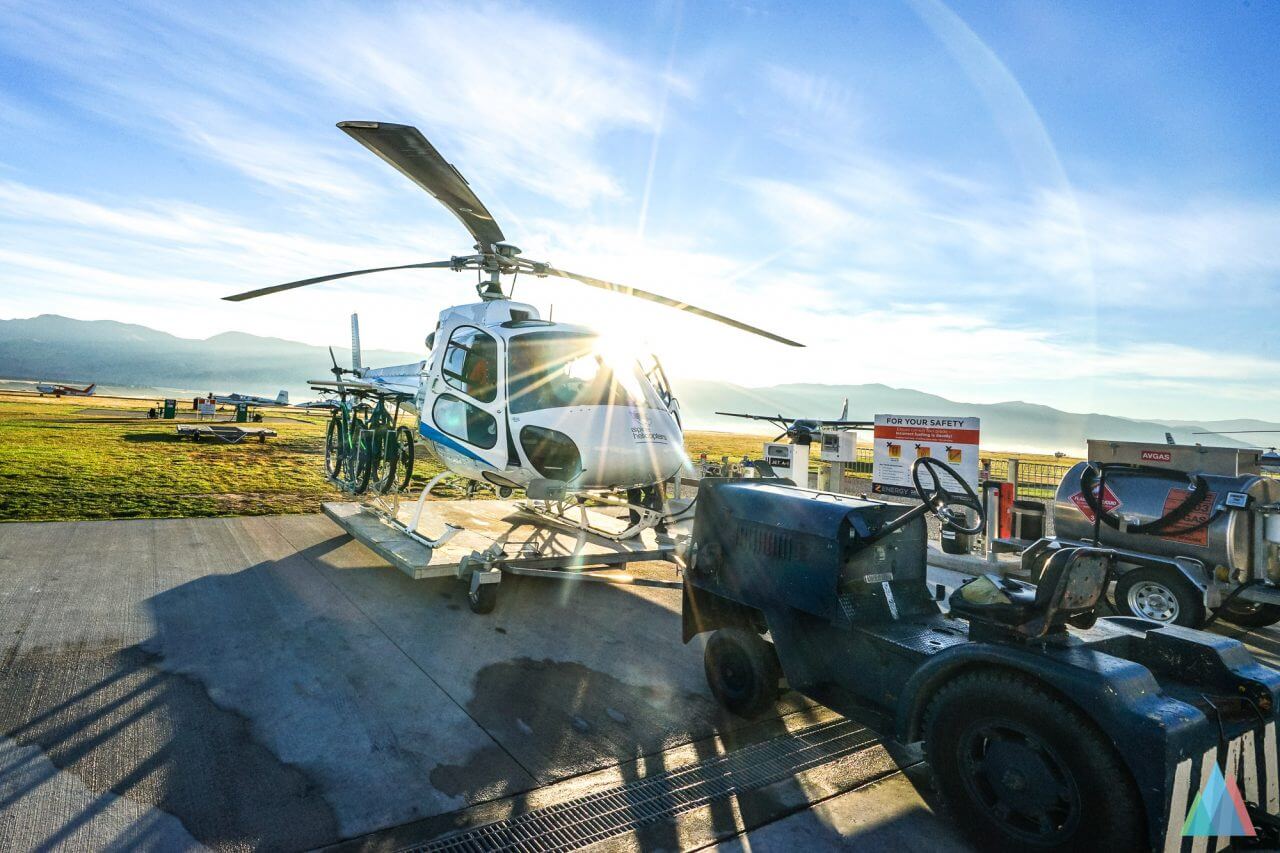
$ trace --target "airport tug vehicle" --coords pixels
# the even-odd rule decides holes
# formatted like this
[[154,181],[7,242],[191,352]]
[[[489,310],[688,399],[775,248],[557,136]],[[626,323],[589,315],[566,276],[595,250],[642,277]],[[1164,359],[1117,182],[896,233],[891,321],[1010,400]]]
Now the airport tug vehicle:
[[[1181,835],[1189,813],[1220,767],[1247,804],[1242,842],[1275,845],[1280,807],[1276,720],[1280,673],[1257,662],[1238,640],[1131,617],[1096,617],[1117,554],[1109,548],[1061,545],[1047,558],[1039,587],[993,574],[975,578],[951,593],[944,613],[942,586],[931,592],[926,581],[926,513],[971,534],[983,525],[979,499],[947,464],[923,457],[911,469],[921,504],[905,511],[901,505],[807,490],[780,479],[702,480],[684,580],[683,625],[685,643],[706,631],[706,676],[716,699],[736,715],[752,716],[774,702],[783,676],[788,686],[905,744],[922,742],[944,806],[982,849],[1085,850],[1190,849],[1197,839]],[[979,516],[970,529],[960,508]]]

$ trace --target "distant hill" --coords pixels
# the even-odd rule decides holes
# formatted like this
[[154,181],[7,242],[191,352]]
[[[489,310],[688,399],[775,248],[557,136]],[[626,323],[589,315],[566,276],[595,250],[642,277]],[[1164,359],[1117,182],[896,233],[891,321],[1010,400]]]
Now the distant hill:
[[[182,338],[142,326],[108,321],[81,321],[53,315],[0,321],[0,378],[95,383],[103,385],[246,393],[270,396],[285,388],[295,400],[310,398],[306,380],[327,377],[328,349],[286,340],[229,332],[201,340]],[[1167,430],[1181,443],[1202,443],[1226,446],[1272,446],[1280,435],[1194,436],[1200,430],[1280,429],[1280,424],[1251,420],[1193,422],[1178,420],[1137,420],[1098,414],[1078,414],[1018,401],[989,404],[964,403],[917,391],[878,384],[848,385],[791,384],[756,389],[702,380],[675,381],[688,427],[765,434],[769,427],[713,414],[726,411],[832,418],[838,415],[843,397],[850,398],[850,419],[869,419],[877,413],[956,415],[976,415],[982,419],[982,444],[994,449],[1083,454],[1086,437],[1162,442]],[[364,350],[364,363],[375,366],[410,362],[422,357],[416,353]],[[341,365],[350,364],[350,350],[334,348]]]
[[[81,321],[52,314],[28,319],[0,320],[0,377],[61,382],[96,382],[102,385],[156,388],[179,388],[220,393],[239,392],[273,397],[284,388],[298,401],[315,395],[306,386],[307,379],[328,378],[328,348],[236,332],[222,333],[202,340],[183,338],[142,326],[111,321]],[[366,349],[363,354],[364,363],[375,365],[406,363],[422,358],[420,354]],[[340,365],[351,366],[350,349],[333,348]]]
[[789,384],[763,388],[748,388],[724,383],[688,380],[674,383],[689,427],[740,432],[771,432],[768,426],[713,414],[717,411],[761,414],[780,413],[792,417],[834,418],[839,415],[842,399],[849,398],[849,419],[872,419],[875,414],[980,416],[983,445],[991,448],[1046,453],[1062,451],[1070,455],[1084,455],[1086,438],[1162,442],[1169,431],[1178,443],[1202,443],[1223,446],[1271,446],[1264,436],[1249,435],[1227,436],[1192,435],[1198,430],[1253,429],[1280,429],[1280,425],[1259,421],[1190,422],[1184,421],[1143,421],[1106,415],[1069,413],[1046,406],[1016,401],[988,404],[966,403],[908,389],[893,388],[882,384],[843,385]]

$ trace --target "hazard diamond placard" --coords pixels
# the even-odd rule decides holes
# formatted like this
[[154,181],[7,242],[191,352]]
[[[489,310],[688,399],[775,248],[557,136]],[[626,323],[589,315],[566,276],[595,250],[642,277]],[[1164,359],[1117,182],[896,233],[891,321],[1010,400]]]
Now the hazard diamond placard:
[[[1095,521],[1095,516],[1093,511],[1082,492],[1077,492],[1069,498],[1081,511],[1091,523]],[[1109,514],[1122,505],[1117,495],[1107,486],[1104,492],[1100,503],[1104,510]],[[1095,498],[1099,492],[1096,485],[1093,490]]]

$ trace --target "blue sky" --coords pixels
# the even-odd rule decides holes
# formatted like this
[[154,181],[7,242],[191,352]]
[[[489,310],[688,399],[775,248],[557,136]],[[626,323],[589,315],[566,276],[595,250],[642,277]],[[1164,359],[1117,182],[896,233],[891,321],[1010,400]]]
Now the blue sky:
[[339,270],[440,258],[469,250],[465,233],[432,200],[332,126],[341,119],[377,119],[416,124],[465,175],[527,256],[689,300],[809,343],[792,351],[697,319],[555,281],[521,282],[515,296],[656,349],[674,374],[747,384],[881,382],[978,402],[1014,399],[1136,417],[1280,417],[1276,310],[1280,288],[1280,5],[1272,3],[942,3],[935,0],[794,4],[737,2],[580,4],[62,4],[0,3],[0,317],[55,313],[132,321],[197,338],[233,328],[318,343],[343,342],[348,312],[360,311],[366,344],[416,351],[440,308],[471,296],[466,277],[446,272],[373,276],[235,305],[217,300],[229,292]]

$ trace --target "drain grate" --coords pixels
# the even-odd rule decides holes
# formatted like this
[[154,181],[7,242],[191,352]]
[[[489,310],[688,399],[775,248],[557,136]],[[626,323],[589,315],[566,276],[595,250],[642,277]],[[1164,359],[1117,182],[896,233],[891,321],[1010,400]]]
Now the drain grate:
[[401,853],[484,853],[495,850],[516,853],[547,853],[574,850],[730,796],[781,781],[803,771],[857,752],[877,742],[874,733],[848,720],[840,719],[611,788],[404,849]]

